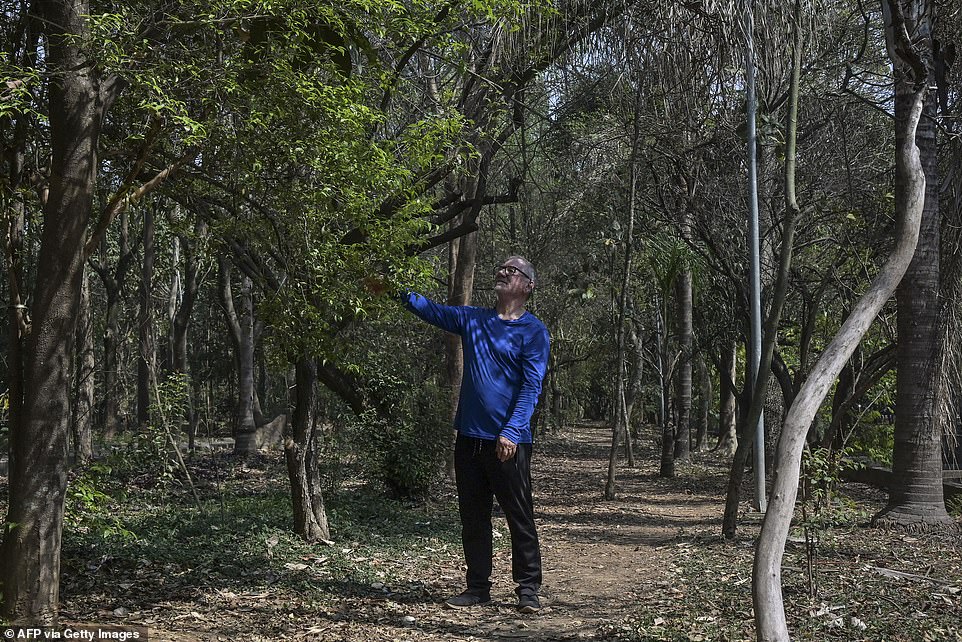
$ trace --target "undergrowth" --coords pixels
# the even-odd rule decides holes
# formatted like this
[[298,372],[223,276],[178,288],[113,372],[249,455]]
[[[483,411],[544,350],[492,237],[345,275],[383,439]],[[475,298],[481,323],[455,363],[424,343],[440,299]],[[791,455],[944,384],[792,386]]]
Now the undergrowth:
[[370,486],[353,484],[325,498],[333,542],[309,544],[293,534],[290,498],[282,454],[238,459],[216,454],[206,456],[190,465],[203,499],[199,510],[184,487],[126,484],[124,488],[102,481],[96,491],[90,490],[94,483],[83,478],[71,486],[77,496],[66,524],[63,546],[63,592],[66,604],[79,608],[92,600],[112,608],[115,603],[130,611],[144,606],[143,602],[188,599],[207,590],[239,595],[256,593],[267,588],[297,591],[315,606],[346,594],[388,594],[410,590],[407,577],[430,565],[458,568],[460,556],[459,529],[453,495],[432,503],[404,502],[387,498]]
[[[805,539],[797,527],[788,540],[782,567],[783,596],[789,629],[794,640],[840,641],[873,640],[921,641],[962,640],[962,559],[958,534],[911,535],[869,528],[865,504],[845,495],[843,488],[825,513],[832,516],[819,535],[818,594],[810,596]],[[754,547],[747,534],[757,535],[757,525],[743,524],[740,540],[728,541],[708,530],[674,546],[669,580],[662,582],[657,591],[638,596],[639,609],[605,628],[606,639],[628,642],[658,640],[755,640],[752,605],[751,578]]]

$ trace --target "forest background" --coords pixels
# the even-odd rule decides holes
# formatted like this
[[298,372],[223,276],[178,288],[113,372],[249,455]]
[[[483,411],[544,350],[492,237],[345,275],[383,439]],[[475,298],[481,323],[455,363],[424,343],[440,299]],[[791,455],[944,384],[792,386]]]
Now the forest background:
[[[852,460],[887,467],[888,504],[872,523],[921,532],[955,530],[944,496],[943,468],[957,469],[959,257],[962,175],[957,64],[961,9],[951,2],[684,3],[352,0],[341,4],[243,1],[103,4],[76,0],[4,1],[0,135],[2,139],[7,321],[0,366],[10,482],[2,556],[3,614],[9,622],[56,622],[64,529],[78,537],[137,538],[116,515],[117,490],[146,474],[154,491],[205,504],[189,469],[199,442],[229,437],[236,457],[250,456],[264,445],[283,443],[293,532],[308,542],[330,541],[337,524],[324,502],[356,473],[398,499],[429,498],[444,476],[461,365],[459,342],[415,325],[381,289],[417,289],[453,304],[488,304],[491,269],[507,254],[523,254],[539,269],[533,308],[552,333],[551,362],[534,428],[544,438],[582,421],[606,421],[612,435],[605,497],[617,497],[619,466],[633,463],[635,451],[657,453],[660,476],[684,475],[693,452],[705,450],[730,470],[723,533],[734,538],[753,428],[764,411],[772,501],[758,543],[753,591],[759,638],[785,639],[779,568],[798,490],[824,498]],[[752,341],[747,214],[749,174],[756,173],[764,334]]]

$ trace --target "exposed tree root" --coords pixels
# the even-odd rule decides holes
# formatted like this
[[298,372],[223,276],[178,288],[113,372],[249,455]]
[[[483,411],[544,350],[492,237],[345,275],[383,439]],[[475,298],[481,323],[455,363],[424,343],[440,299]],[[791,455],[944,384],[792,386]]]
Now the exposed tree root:
[[894,507],[885,509],[873,518],[871,523],[873,527],[885,530],[901,530],[915,534],[930,533],[960,533],[960,526],[958,522],[944,512],[934,512],[926,513],[910,510],[900,507]]

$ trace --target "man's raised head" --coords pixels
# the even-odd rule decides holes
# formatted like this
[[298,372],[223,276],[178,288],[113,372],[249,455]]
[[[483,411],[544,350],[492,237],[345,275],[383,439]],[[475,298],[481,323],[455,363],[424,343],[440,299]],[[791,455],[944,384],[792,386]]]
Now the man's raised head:
[[495,291],[507,294],[523,294],[525,298],[530,297],[536,283],[536,274],[534,266],[524,257],[515,255],[507,257],[495,270]]

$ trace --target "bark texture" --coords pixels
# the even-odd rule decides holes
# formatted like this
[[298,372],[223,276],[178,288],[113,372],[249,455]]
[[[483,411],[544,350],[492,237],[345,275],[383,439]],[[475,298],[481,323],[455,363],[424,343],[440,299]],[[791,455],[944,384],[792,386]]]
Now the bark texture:
[[[905,528],[919,531],[934,527],[955,527],[946,510],[943,497],[941,429],[936,417],[937,407],[939,343],[940,228],[938,158],[936,135],[937,102],[935,92],[928,92],[915,138],[925,179],[925,190],[918,244],[911,263],[897,291],[897,376],[892,483],[887,507],[872,520],[876,526]],[[908,79],[897,75],[896,118],[900,118],[911,109],[914,96]],[[928,57],[926,62],[930,67],[933,61]]]
[[93,457],[92,442],[95,396],[95,361],[93,335],[91,320],[89,271],[84,270],[80,305],[78,315],[76,333],[76,350],[77,358],[74,377],[74,401],[71,418],[71,431],[73,438],[73,449],[78,462],[86,462]]
[[47,35],[46,61],[51,71],[48,98],[51,149],[49,191],[44,211],[31,323],[27,336],[20,336],[19,364],[10,364],[22,372],[22,385],[11,408],[9,504],[0,562],[2,570],[2,616],[5,621],[38,625],[54,625],[58,617],[60,557],[70,421],[69,401],[77,314],[81,295],[85,234],[91,213],[97,170],[96,151],[101,128],[103,106],[97,69],[89,63],[76,44],[82,40],[89,8],[85,1],[42,1],[35,6]]
[[308,542],[325,541],[331,539],[322,490],[322,482],[319,466],[319,439],[316,422],[315,408],[317,373],[316,362],[307,358],[300,358],[295,365],[295,399],[291,423],[291,434],[285,441],[285,455],[290,482],[295,533]]

